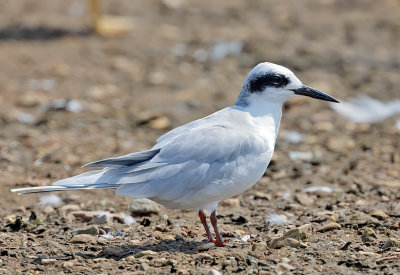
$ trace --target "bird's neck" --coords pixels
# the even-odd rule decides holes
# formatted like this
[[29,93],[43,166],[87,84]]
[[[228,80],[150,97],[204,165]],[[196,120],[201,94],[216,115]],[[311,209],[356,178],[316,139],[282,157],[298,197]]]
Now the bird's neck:
[[279,128],[282,115],[282,102],[271,102],[263,100],[248,100],[247,103],[243,106],[237,104],[233,107],[239,109],[248,113],[259,123],[268,125],[270,127],[274,127],[275,133],[275,137],[277,136]]
[[254,117],[272,116],[280,121],[282,114],[282,108],[283,102],[273,101],[266,101],[262,99],[254,99],[252,100],[248,100],[247,99],[246,104],[240,104],[236,103],[235,107],[249,113]]

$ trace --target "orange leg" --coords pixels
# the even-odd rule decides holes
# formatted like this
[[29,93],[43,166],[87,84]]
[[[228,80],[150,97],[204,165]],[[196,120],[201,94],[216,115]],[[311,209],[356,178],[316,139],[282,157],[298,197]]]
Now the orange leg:
[[212,240],[216,245],[222,247],[226,246],[226,245],[221,236],[217,226],[217,222],[216,211],[212,212],[210,217],[211,223],[214,229],[216,236],[216,241]]
[[202,211],[204,210],[199,210],[199,216],[202,223],[206,232],[208,239],[209,242],[215,242],[215,239],[214,241],[213,236],[210,230],[206,220],[206,216],[204,212]]

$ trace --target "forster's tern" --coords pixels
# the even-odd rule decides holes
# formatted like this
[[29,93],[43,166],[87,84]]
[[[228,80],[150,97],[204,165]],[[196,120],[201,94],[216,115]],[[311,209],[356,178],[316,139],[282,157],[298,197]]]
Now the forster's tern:
[[[282,66],[266,62],[258,65],[251,70],[246,79],[235,105],[221,110],[206,117],[176,128],[160,137],[154,147],[147,151],[137,152],[114,158],[109,158],[87,164],[83,167],[102,167],[102,169],[88,172],[69,178],[54,182],[52,186],[46,186],[16,189],[11,190],[21,194],[41,192],[94,189],[115,189],[117,194],[133,198],[148,198],[161,204],[168,208],[189,209],[196,209],[210,241],[219,246],[225,245],[218,230],[216,214],[217,205],[222,200],[238,195],[253,186],[263,175],[272,157],[282,114],[282,104],[288,99],[300,95],[333,102],[339,102],[326,94],[304,85],[290,70]],[[206,216],[203,210],[211,211],[210,219],[215,232],[215,240],[207,224]]]

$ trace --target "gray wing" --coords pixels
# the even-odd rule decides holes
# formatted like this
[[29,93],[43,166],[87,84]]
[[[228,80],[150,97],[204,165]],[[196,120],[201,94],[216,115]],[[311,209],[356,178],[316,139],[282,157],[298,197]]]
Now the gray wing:
[[121,177],[122,170],[118,169],[109,173],[109,182],[113,181],[118,183],[117,194],[123,195],[136,198],[143,197],[155,197],[162,201],[175,200],[180,200],[194,192],[207,187],[207,185],[217,182],[225,182],[227,185],[232,180],[232,176],[237,168],[239,159],[249,159],[250,163],[255,151],[262,152],[263,148],[253,148],[261,143],[250,141],[255,137],[222,125],[212,125],[214,126],[192,128],[185,131],[175,137],[161,149],[159,153],[148,162],[160,164],[156,168],[138,172],[129,172],[127,167],[126,173]]
[[102,160],[89,163],[83,166],[84,167],[110,167],[129,166],[141,163],[149,160],[155,156],[160,150],[161,149],[154,149],[150,150],[141,152],[137,152],[114,158],[110,158]]

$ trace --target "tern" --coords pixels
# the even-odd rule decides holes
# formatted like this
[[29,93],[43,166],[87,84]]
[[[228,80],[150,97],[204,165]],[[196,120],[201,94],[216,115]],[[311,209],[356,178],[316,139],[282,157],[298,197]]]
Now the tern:
[[[148,198],[168,208],[197,210],[207,235],[209,242],[213,242],[218,246],[226,246],[217,227],[216,209],[220,201],[237,195],[251,188],[263,175],[272,157],[280,124],[283,103],[292,97],[303,96],[334,102],[339,102],[329,95],[305,85],[289,69],[276,64],[265,62],[257,65],[248,74],[235,105],[223,109],[205,117],[176,128],[160,137],[155,145],[149,150],[106,159],[87,164],[82,167],[98,167],[103,169],[90,171],[79,175],[54,182],[51,186],[46,186],[15,189],[11,190],[20,194],[57,191],[96,189],[115,189],[116,194],[132,198]],[[207,223],[205,210],[210,213],[210,220],[215,232],[215,239]]]

